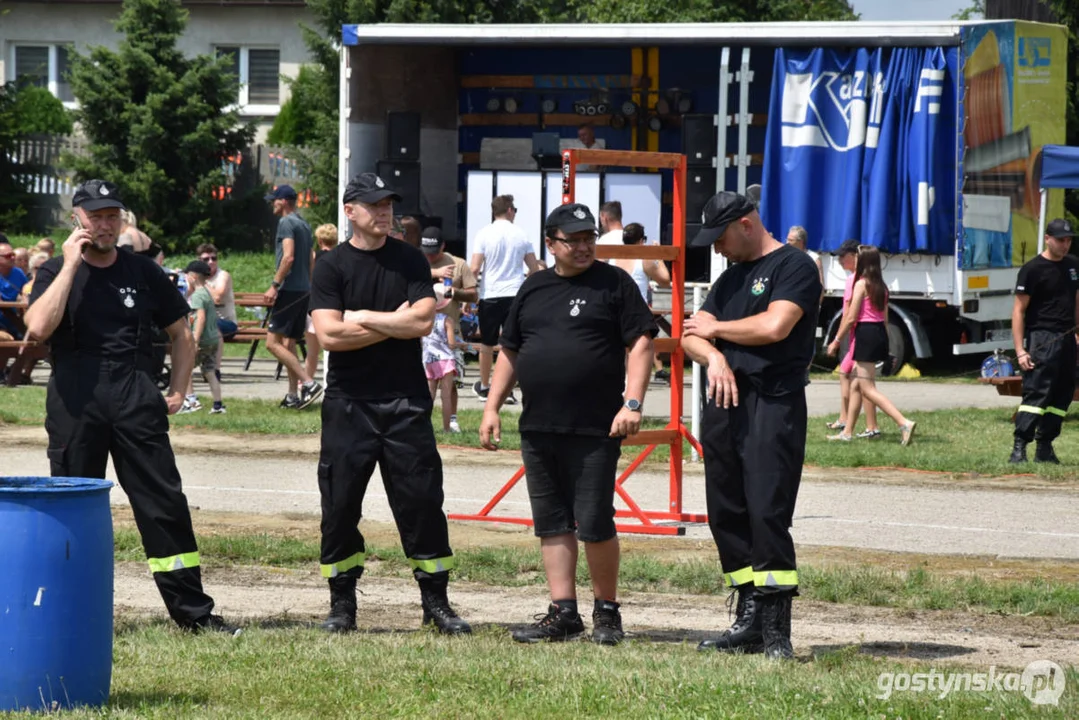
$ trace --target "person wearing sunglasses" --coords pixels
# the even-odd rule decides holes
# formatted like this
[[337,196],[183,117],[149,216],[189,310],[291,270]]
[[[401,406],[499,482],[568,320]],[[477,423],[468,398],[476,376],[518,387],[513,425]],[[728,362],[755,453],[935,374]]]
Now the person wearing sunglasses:
[[546,247],[555,265],[526,279],[507,314],[501,337],[502,352],[497,362],[480,429],[481,443],[494,451],[501,440],[499,410],[519,379],[524,403],[518,426],[535,533],[539,539],[551,600],[547,614],[537,622],[512,634],[516,642],[557,642],[579,637],[586,631],[578,607],[575,581],[579,541],[584,544],[594,597],[592,642],[602,645],[618,645],[624,637],[617,592],[620,551],[614,517],[615,478],[622,440],[638,431],[653,358],[653,339],[658,331],[651,312],[631,277],[623,270],[596,258],[597,225],[588,207],[572,202],[555,208],[546,219]]
[[[231,274],[220,267],[218,259],[219,251],[212,243],[202,243],[196,250],[198,260],[207,264],[212,272],[204,283],[213,301],[216,313],[216,323],[223,341],[229,340],[238,331],[238,325],[233,286]],[[221,365],[224,342],[217,343],[216,367],[214,371],[217,381],[221,380]]]
[[[16,264],[16,253],[3,234],[0,234],[0,300],[11,302],[17,300],[28,280],[26,275]],[[0,336],[7,335],[7,339],[21,339],[21,334],[10,320],[0,313]]]

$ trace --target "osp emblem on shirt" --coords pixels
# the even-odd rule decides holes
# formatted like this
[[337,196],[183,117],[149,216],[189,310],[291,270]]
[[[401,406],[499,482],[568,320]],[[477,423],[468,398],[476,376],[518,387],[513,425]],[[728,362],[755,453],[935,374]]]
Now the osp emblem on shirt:
[[133,297],[137,292],[136,288],[125,287],[117,289],[123,299],[122,301],[125,307],[132,308],[136,305]]
[[580,307],[587,304],[587,301],[582,299],[575,299],[570,301],[571,308],[570,312],[570,316],[575,317],[579,316],[580,312]]
[[756,278],[752,284],[750,290],[754,296],[758,296],[764,293],[767,286],[768,278]]
[[1069,272],[1070,278],[1073,282],[1079,280],[1079,275],[1077,275],[1077,270],[1074,268],[1069,268]]

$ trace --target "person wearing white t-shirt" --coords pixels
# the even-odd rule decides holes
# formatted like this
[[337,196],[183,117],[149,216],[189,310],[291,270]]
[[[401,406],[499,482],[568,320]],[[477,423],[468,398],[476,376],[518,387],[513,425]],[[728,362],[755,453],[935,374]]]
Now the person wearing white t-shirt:
[[[512,195],[499,195],[492,200],[493,222],[480,230],[475,237],[475,250],[469,266],[475,276],[481,276],[481,287],[478,311],[481,340],[480,363],[480,379],[473,387],[475,394],[485,399],[488,393],[493,362],[494,349],[498,344],[502,328],[512,303],[525,278],[525,266],[530,273],[543,269],[544,265],[536,258],[533,247],[524,232],[512,222],[517,214]],[[517,401],[512,395],[506,402],[512,404]]]
[[599,216],[601,235],[597,240],[597,244],[604,245],[623,245],[622,207],[620,201],[611,201],[601,205]]

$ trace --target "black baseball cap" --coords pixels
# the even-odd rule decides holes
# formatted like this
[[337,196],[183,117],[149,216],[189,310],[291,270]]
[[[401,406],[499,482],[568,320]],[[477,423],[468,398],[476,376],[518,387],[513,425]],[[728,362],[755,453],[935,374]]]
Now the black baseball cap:
[[835,254],[839,257],[843,257],[850,254],[857,254],[861,244],[858,240],[852,239],[844,240]]
[[184,272],[190,272],[207,277],[209,277],[212,273],[210,266],[206,262],[199,260],[192,260],[185,268]]
[[734,192],[724,191],[712,197],[705,206],[702,215],[702,228],[689,244],[690,247],[704,247],[711,246],[724,235],[730,223],[748,215],[756,210],[755,204],[744,196]]
[[421,249],[424,253],[433,255],[440,252],[442,245],[441,232],[440,228],[432,226],[424,229],[422,233],[421,242]]
[[561,230],[564,235],[568,236],[578,232],[587,231],[598,232],[594,217],[589,208],[583,204],[571,203],[558,206],[548,215],[545,225],[546,233],[550,238],[555,230]]
[[78,186],[73,196],[72,203],[74,207],[79,207],[86,211],[93,211],[108,208],[117,208],[126,210],[126,207],[120,198],[120,192],[118,186],[113,183],[98,179],[89,180]]
[[278,186],[270,193],[263,197],[266,201],[270,201],[278,199],[294,199],[298,197],[296,190],[290,185],[286,184],[283,184]]
[[1069,238],[1077,236],[1068,220],[1058,218],[1049,222],[1046,228],[1046,235],[1058,238]]
[[360,202],[369,204],[376,203],[388,197],[398,202],[402,201],[401,195],[392,189],[375,173],[362,173],[351,180],[347,185],[343,194],[342,203]]

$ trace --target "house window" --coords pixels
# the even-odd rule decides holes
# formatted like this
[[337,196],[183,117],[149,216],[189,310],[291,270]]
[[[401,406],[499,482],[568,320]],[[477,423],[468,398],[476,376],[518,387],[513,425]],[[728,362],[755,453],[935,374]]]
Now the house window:
[[73,105],[74,99],[68,79],[70,46],[63,44],[51,44],[47,45],[14,45],[14,80],[25,79],[33,85],[49,89],[52,94],[65,103]]
[[279,111],[280,99],[280,53],[278,49],[251,48],[235,46],[220,46],[216,48],[217,57],[224,57],[229,59],[231,70],[238,80],[239,86],[238,103],[242,111],[252,114],[274,114]]

